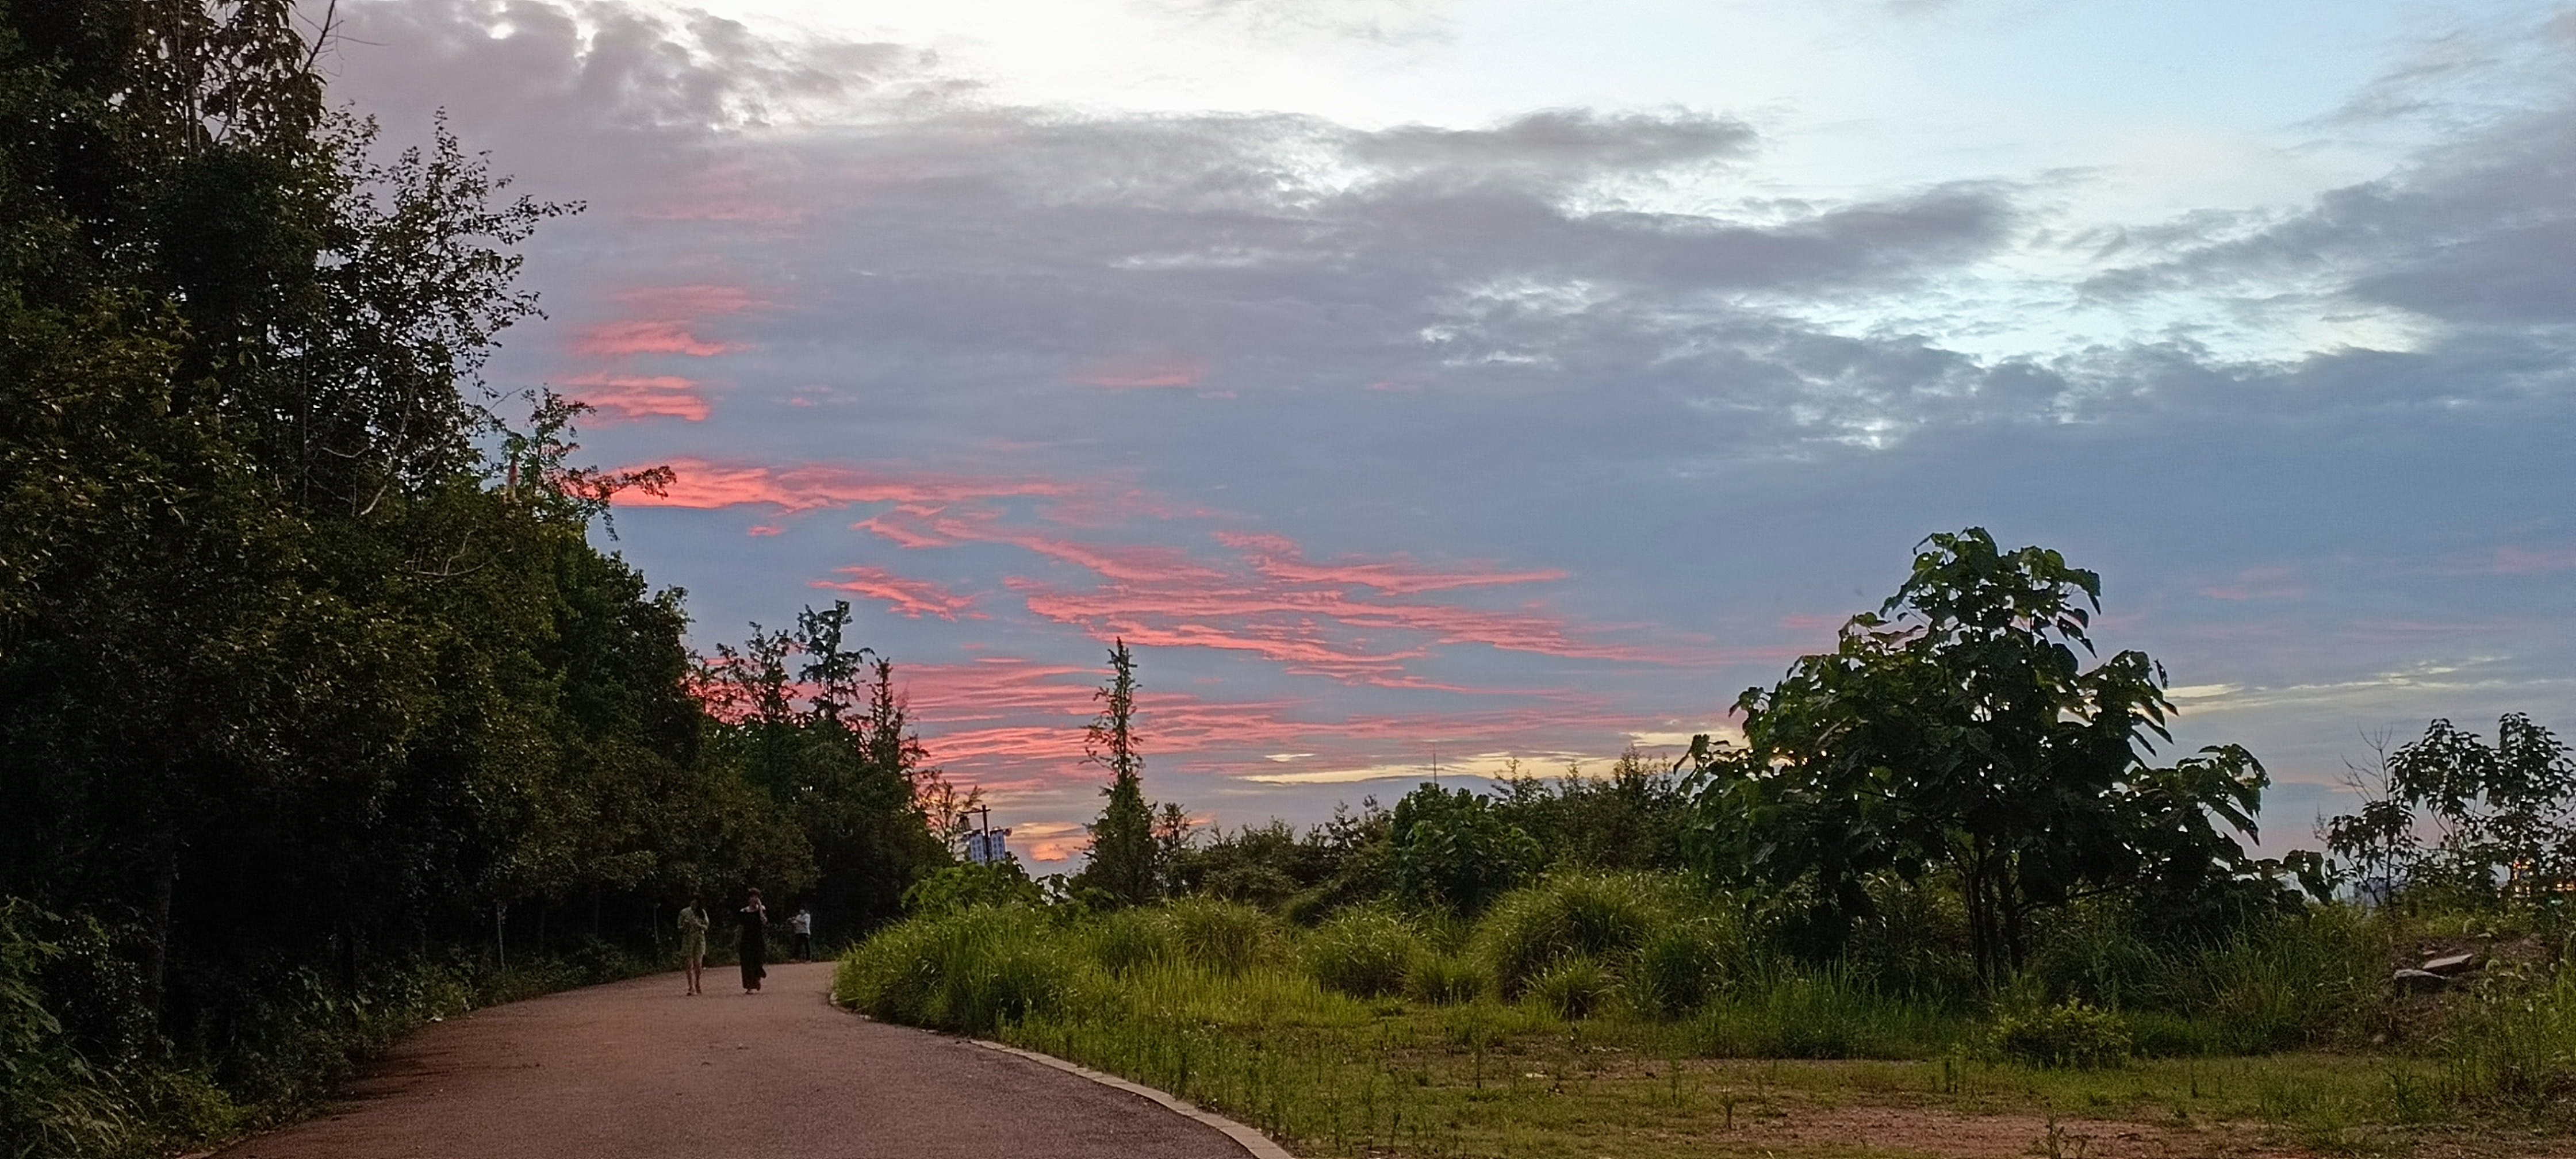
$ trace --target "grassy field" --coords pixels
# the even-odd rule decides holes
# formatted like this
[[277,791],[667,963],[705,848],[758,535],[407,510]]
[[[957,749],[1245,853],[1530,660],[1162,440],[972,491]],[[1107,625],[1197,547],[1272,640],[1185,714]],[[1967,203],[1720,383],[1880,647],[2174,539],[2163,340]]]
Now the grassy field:
[[[836,997],[877,1017],[988,1036],[1125,1076],[1229,1113],[1309,1156],[1939,1156],[2560,1155],[2576,1153],[2567,1097],[2576,1068],[2576,988],[2560,980],[2472,994],[2401,1046],[2373,1047],[2367,1026],[2402,1015],[2371,990],[2324,1003],[2333,975],[2297,963],[2335,955],[2229,951],[2232,974],[2194,1013],[2141,1009],[2115,1017],[2130,1037],[2089,1066],[2042,1066],[1998,1047],[2004,997],[1980,1003],[1893,998],[1837,969],[1736,969],[1684,998],[1654,964],[1650,932],[1628,954],[1528,956],[1503,922],[1476,930],[1427,928],[1387,914],[1355,914],[1307,931],[1239,906],[1184,904],[1075,919],[1025,908],[983,909],[902,923],[842,959]],[[2264,1039],[2291,1047],[2251,1052],[2225,1044]],[[2242,1027],[2269,1018],[2276,1028],[2251,1037]],[[2311,1020],[2304,1037],[2283,1032],[2297,1017]]]

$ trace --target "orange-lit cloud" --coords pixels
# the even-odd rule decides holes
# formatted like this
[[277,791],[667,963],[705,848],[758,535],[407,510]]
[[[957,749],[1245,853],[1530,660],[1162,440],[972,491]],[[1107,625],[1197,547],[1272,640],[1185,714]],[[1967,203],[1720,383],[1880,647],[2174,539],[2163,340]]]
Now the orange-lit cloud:
[[1471,587],[1551,582],[1568,578],[1570,573],[1560,569],[1500,570],[1476,562],[1451,570],[1425,569],[1400,556],[1377,562],[1356,561],[1315,564],[1306,562],[1297,544],[1282,536],[1217,532],[1215,539],[1244,553],[1260,573],[1278,579],[1301,583],[1363,585],[1396,595]]
[[674,416],[692,422],[704,421],[712,411],[709,402],[697,392],[703,384],[680,376],[596,373],[559,380],[569,396],[596,408],[603,419],[612,421]]
[[1192,360],[1159,360],[1104,365],[1076,374],[1075,381],[1082,384],[1111,389],[1175,389],[1197,386],[1204,378],[1209,367],[1203,362]]
[[1066,485],[1040,480],[896,471],[836,466],[770,467],[681,458],[669,462],[676,475],[666,494],[659,496],[632,494],[620,498],[622,505],[716,509],[737,506],[771,506],[788,513],[879,502],[933,506],[983,498],[1056,495],[1071,490]]
[[666,319],[646,319],[609,322],[585,328],[573,344],[574,353],[591,356],[617,357],[641,354],[676,354],[697,357],[709,357],[737,350],[738,346],[698,338],[688,330],[688,322]]
[[837,581],[813,581],[812,587],[848,592],[888,603],[893,611],[917,619],[926,614],[952,622],[973,606],[973,598],[952,592],[936,582],[899,576],[883,568],[866,565],[853,565],[836,569],[836,573],[849,578]]

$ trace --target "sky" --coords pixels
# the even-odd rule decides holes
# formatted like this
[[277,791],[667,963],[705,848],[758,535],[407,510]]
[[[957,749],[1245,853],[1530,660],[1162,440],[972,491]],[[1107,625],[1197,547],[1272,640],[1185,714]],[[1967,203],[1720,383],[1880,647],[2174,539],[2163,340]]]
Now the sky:
[[933,757],[958,784],[981,787],[1040,873],[1077,863],[1103,778],[1081,746],[1113,638],[1137,650],[1147,792],[1213,825],[1320,820],[1339,802],[1391,801],[1425,777],[1604,768],[1626,746],[1667,755],[1897,587],[1922,536],[1970,526],[2060,551],[2104,578],[2097,644],[2162,660],[2182,711],[2175,744],[2246,743],[2273,773],[2261,848],[2310,846],[2317,814],[2344,807],[2347,766],[2445,716],[2487,730],[2507,711],[2576,731],[2576,5],[2064,0],[739,0],[700,7],[580,0],[339,0],[325,61],[337,100],[379,121],[389,151],[449,127],[531,198],[581,205],[523,247],[548,317],[510,332],[487,377],[504,394],[545,386],[592,403],[582,453],[604,467],[673,466],[666,497],[629,497],[604,544],[686,595],[701,650],[839,598],[895,668]]

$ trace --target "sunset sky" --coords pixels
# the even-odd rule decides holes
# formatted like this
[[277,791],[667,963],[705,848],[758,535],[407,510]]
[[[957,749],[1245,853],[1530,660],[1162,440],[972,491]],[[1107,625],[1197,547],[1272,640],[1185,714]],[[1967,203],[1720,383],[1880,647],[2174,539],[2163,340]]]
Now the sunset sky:
[[2246,742],[2275,773],[2264,846],[2300,845],[2371,737],[2520,710],[2576,734],[2576,9],[2562,3],[2182,0],[742,0],[699,7],[541,0],[344,0],[326,61],[338,94],[399,144],[425,139],[437,112],[530,196],[586,205],[530,242],[525,276],[551,317],[510,332],[490,380],[507,392],[543,383],[594,404],[586,460],[677,469],[669,497],[622,507],[614,547],[687,598],[702,649],[842,597],[906,684],[933,756],[962,784],[982,785],[1040,873],[1078,852],[1102,776],[1081,764],[1081,730],[1113,636],[1138,649],[1148,794],[1228,825],[1399,795],[1429,770],[1560,769],[1726,727],[1726,705],[1894,590],[1923,534],[1978,524],[2103,573],[2102,646],[2146,649],[2170,669],[2185,743]]

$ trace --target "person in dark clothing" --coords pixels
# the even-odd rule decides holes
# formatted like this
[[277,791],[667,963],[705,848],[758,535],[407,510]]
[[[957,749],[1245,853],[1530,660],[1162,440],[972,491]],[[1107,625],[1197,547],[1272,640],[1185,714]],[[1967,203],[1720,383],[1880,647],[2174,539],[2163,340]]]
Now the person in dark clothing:
[[737,914],[737,947],[745,995],[759,993],[765,972],[766,912],[758,888],[748,890],[746,903]]

